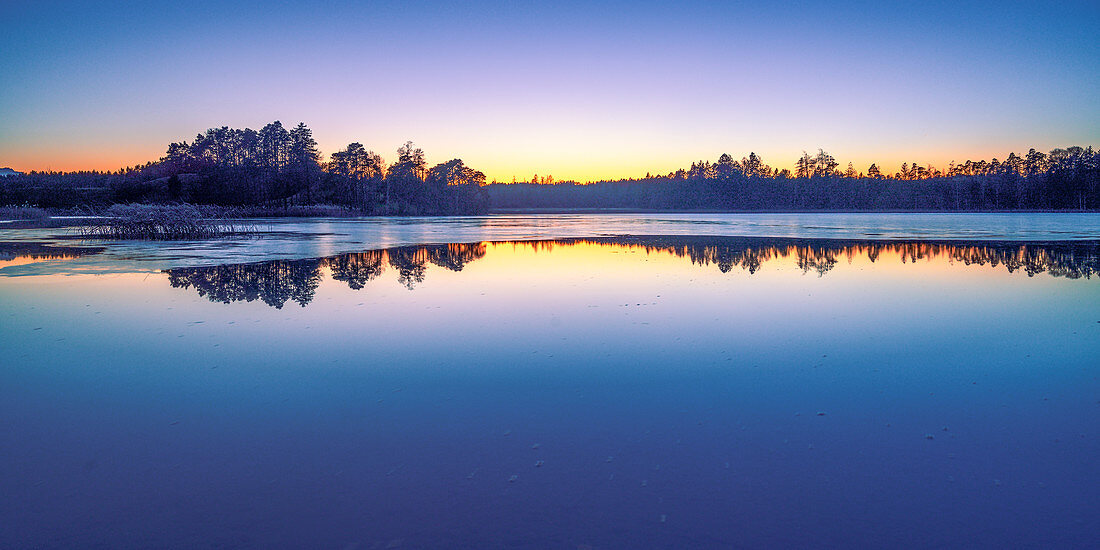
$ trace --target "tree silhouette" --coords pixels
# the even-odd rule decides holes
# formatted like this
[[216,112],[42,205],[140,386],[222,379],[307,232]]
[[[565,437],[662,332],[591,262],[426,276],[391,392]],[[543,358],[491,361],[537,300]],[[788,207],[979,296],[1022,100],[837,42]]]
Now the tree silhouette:
[[229,206],[255,206],[264,211],[316,204],[337,205],[361,215],[426,214],[480,214],[493,208],[599,208],[676,210],[879,210],[980,211],[1029,209],[1100,210],[1100,154],[1091,147],[1071,146],[1044,153],[1031,149],[1024,154],[1009,152],[1003,159],[952,162],[946,170],[907,160],[893,176],[874,163],[863,178],[849,162],[848,170],[838,171],[839,161],[820,148],[815,156],[803,152],[791,169],[771,169],[752,151],[739,162],[726,152],[713,162],[702,158],[685,168],[643,178],[582,182],[533,177],[531,183],[485,185],[485,175],[455,158],[428,169],[424,152],[408,141],[397,149],[397,159],[388,167],[381,157],[357,142],[333,154],[324,166],[311,130],[302,122],[288,130],[277,120],[257,130],[220,126],[196,135],[193,141],[170,142],[162,159],[112,172],[32,172],[0,178],[0,205],[103,209],[113,203],[150,203],[183,202]]

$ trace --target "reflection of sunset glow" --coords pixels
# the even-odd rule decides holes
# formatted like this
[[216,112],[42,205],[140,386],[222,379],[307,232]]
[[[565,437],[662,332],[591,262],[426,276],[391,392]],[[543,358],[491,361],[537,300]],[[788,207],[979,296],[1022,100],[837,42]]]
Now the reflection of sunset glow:
[[[937,274],[963,267],[1003,269],[1010,275],[1021,271],[1031,276],[1040,273],[1073,279],[1090,278],[1100,269],[1096,243],[1072,243],[1048,246],[909,242],[792,241],[785,239],[757,239],[678,237],[628,237],[433,245],[399,247],[313,259],[287,260],[193,268],[178,268],[166,270],[172,287],[192,288],[213,302],[262,301],[279,309],[289,301],[304,306],[312,301],[326,271],[332,280],[344,283],[352,290],[360,290],[392,268],[398,283],[412,291],[425,283],[430,266],[443,269],[435,274],[463,271],[469,265],[483,276],[501,281],[562,280],[579,276],[601,276],[621,279],[683,273],[686,266],[715,267],[722,275],[738,270],[750,276],[769,278],[760,271],[827,274],[839,265],[847,265],[849,273],[872,268],[881,272],[898,272],[920,265],[922,275]],[[645,266],[633,265],[646,262],[658,265]]]
[[68,260],[99,252],[101,248],[77,247],[58,247],[38,244],[33,242],[23,243],[16,242],[14,243],[5,243],[0,249],[0,269],[7,267],[32,264],[45,261]]
[[723,274],[738,266],[751,274],[757,272],[766,262],[781,261],[789,268],[792,264],[804,272],[826,273],[842,262],[849,264],[906,264],[929,263],[937,267],[958,266],[975,266],[1004,267],[1010,274],[1021,270],[1030,276],[1044,272],[1057,277],[1090,278],[1100,269],[1093,244],[1078,245],[1092,250],[1092,255],[1081,257],[1072,254],[1058,253],[1055,248],[1023,244],[1010,246],[916,242],[787,244],[773,245],[674,244],[678,237],[655,237],[641,243],[624,243],[611,239],[587,239],[506,243],[514,247],[526,247],[535,252],[565,248],[583,255],[601,255],[612,249],[643,251],[647,254],[689,259],[691,263],[703,266],[715,265]]
[[23,265],[27,265],[40,262],[43,259],[35,256],[18,256],[11,259],[4,259],[0,258],[0,269],[8,267]]

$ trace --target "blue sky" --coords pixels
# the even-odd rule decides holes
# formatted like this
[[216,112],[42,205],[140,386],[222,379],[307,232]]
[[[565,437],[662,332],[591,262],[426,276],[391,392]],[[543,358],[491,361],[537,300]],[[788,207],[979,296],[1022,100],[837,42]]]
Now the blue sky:
[[169,142],[187,139],[211,126],[258,127],[273,120],[310,125],[326,155],[355,140],[391,159],[398,144],[413,139],[433,163],[458,157],[498,180],[529,179],[532,173],[584,180],[665,172],[727,152],[739,158],[754,150],[773,166],[790,167],[803,150],[822,148],[863,171],[871,161],[895,170],[904,161],[935,165],[1075,144],[1100,145],[1100,38],[1100,3],[1062,2],[1056,4],[925,2],[896,6],[880,2],[763,4],[726,2],[602,3],[403,2],[399,4],[322,2],[200,3],[22,2],[0,6],[5,32],[0,38],[0,163],[18,169],[111,169],[159,158]]

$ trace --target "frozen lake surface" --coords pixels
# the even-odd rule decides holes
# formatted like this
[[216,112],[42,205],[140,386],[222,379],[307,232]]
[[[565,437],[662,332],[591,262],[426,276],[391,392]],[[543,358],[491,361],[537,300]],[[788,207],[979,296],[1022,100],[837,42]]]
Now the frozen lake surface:
[[0,230],[0,548],[694,548],[781,547],[1090,548],[1100,537],[1100,215],[763,214],[759,215],[565,215],[406,219],[261,221],[261,236],[185,243],[109,243],[73,240],[67,229]]

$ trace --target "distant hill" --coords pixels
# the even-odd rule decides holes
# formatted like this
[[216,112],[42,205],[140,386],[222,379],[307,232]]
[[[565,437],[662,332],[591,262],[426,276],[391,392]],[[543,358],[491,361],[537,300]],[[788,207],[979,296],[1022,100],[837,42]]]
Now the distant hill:
[[15,175],[22,175],[22,173],[7,167],[2,167],[0,170],[0,177],[5,177]]

